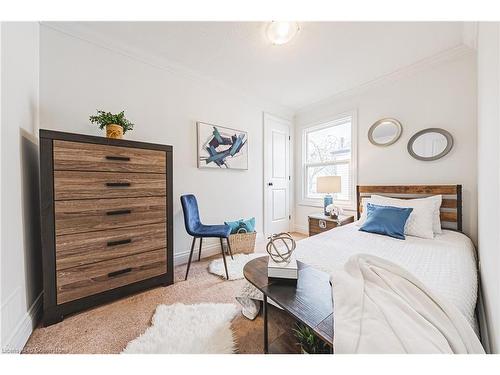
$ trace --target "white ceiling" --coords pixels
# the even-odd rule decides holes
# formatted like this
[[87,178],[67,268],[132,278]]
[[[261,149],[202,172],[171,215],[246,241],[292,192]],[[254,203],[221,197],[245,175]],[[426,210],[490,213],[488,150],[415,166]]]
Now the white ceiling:
[[363,84],[446,50],[462,44],[463,23],[458,22],[300,22],[300,33],[288,44],[279,46],[270,45],[264,34],[265,22],[78,22],[72,24],[102,38],[167,61],[256,96],[260,96],[295,110]]

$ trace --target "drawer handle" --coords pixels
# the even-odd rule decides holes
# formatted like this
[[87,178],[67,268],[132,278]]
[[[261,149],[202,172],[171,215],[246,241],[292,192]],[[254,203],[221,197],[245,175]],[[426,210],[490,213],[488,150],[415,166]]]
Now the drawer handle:
[[125,210],[121,210],[111,211],[106,212],[106,215],[117,215],[130,214],[131,212],[130,208]]
[[107,160],[124,161],[130,161],[130,157],[116,156],[107,156],[105,157]]
[[132,271],[132,268],[126,268],[121,270],[112,272],[107,275],[109,277],[113,277],[130,272]]
[[132,241],[132,239],[126,239],[122,240],[112,241],[107,242],[107,246],[109,247],[114,246],[125,244],[131,243]]
[[109,182],[105,184],[107,185],[105,186],[112,187],[129,187],[131,184],[128,182]]

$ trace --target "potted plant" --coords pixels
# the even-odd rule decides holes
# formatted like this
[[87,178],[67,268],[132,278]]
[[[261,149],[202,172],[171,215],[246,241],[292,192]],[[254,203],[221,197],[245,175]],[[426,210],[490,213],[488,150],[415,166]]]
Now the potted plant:
[[302,324],[297,324],[297,328],[293,330],[294,334],[298,341],[298,345],[300,345],[303,354],[325,354],[329,353],[329,349],[326,343],[315,335],[313,331],[308,327]]
[[117,114],[111,114],[113,113],[97,110],[97,115],[88,117],[92,124],[97,124],[101,130],[106,126],[106,136],[109,138],[114,138],[121,139],[126,132],[133,129],[134,124],[125,118],[124,111]]

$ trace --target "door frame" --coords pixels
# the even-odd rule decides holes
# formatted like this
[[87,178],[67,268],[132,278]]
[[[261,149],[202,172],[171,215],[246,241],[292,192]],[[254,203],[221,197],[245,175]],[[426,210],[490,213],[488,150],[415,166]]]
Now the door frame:
[[268,118],[286,125],[289,129],[289,167],[288,194],[289,217],[288,226],[288,232],[293,226],[293,214],[292,204],[294,200],[293,183],[294,179],[293,174],[294,171],[293,166],[293,129],[293,121],[267,112],[263,112],[263,188],[263,197],[264,195],[263,204],[263,230],[266,237],[271,234],[269,227],[269,223],[266,216],[266,209],[269,204],[267,194],[267,182],[269,179],[268,171],[265,164],[267,157],[267,152],[266,121]]

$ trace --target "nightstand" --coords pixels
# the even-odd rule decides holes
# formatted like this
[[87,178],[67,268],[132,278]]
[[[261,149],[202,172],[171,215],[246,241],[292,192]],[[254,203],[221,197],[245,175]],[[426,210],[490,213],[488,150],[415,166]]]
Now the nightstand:
[[340,215],[338,219],[333,219],[329,216],[325,216],[325,215],[321,213],[319,214],[313,214],[308,216],[309,230],[309,236],[310,236],[324,232],[339,226],[354,222],[354,216],[350,215]]

